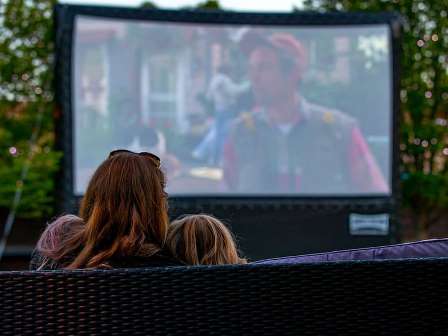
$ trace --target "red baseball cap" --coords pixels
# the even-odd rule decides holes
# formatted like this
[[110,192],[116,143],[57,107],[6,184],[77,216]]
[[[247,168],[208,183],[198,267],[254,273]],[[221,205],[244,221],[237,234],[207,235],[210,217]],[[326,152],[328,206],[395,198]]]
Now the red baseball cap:
[[297,65],[300,73],[303,73],[307,67],[308,63],[308,55],[306,50],[302,43],[291,34],[282,32],[276,33],[266,36],[259,32],[249,31],[241,39],[239,43],[242,51],[248,55],[255,49],[261,46],[265,46],[281,52],[285,55],[293,59]]

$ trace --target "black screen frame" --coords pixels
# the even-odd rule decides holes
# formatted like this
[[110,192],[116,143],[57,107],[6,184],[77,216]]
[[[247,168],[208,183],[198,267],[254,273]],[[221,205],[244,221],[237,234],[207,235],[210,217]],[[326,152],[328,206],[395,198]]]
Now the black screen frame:
[[[73,167],[74,152],[72,98],[72,51],[74,35],[75,19],[77,15],[107,18],[182,23],[235,24],[277,26],[335,26],[385,24],[389,26],[391,50],[392,118],[391,126],[390,195],[372,195],[308,196],[301,195],[245,196],[234,195],[204,196],[198,195],[169,197],[170,206],[174,213],[197,211],[209,211],[231,209],[237,211],[243,209],[253,211],[260,208],[276,210],[276,209],[319,212],[366,212],[370,213],[385,212],[390,214],[393,222],[396,223],[395,214],[400,200],[399,153],[399,111],[400,107],[399,90],[400,46],[402,26],[402,18],[396,12],[381,12],[377,13],[365,12],[331,12],[327,13],[313,12],[271,13],[258,13],[222,11],[174,10],[154,10],[150,9],[59,4],[55,6],[56,46],[56,99],[61,111],[56,122],[57,136],[56,140],[57,146],[64,154],[62,161],[60,175],[57,181],[59,209],[65,212],[77,211],[81,197],[75,195],[73,180],[74,176]],[[394,224],[391,230],[390,241],[396,241],[397,228]]]

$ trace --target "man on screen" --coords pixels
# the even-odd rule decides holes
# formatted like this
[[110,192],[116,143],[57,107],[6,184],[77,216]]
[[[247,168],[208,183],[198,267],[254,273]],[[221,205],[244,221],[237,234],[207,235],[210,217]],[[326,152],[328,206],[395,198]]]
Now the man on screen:
[[224,177],[229,190],[243,193],[284,194],[293,193],[316,194],[388,193],[388,187],[354,119],[336,110],[310,103],[301,95],[300,84],[307,62],[306,52],[302,44],[291,35],[286,33],[276,33],[267,38],[254,33],[248,33],[241,42],[242,50],[248,55],[249,73],[254,103],[251,111],[244,113],[234,125],[224,148]]

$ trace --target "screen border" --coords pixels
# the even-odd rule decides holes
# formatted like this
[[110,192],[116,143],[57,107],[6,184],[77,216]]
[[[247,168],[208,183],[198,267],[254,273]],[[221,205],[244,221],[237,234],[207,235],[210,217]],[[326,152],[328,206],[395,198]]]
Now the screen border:
[[90,16],[94,17],[179,23],[232,24],[279,26],[340,26],[383,24],[388,24],[391,52],[392,120],[390,162],[390,195],[344,195],[330,196],[308,195],[234,195],[229,194],[208,196],[200,195],[170,196],[170,203],[177,208],[199,208],[203,205],[231,207],[253,207],[262,206],[327,209],[334,211],[338,209],[345,209],[349,211],[378,210],[394,213],[398,205],[400,189],[399,182],[399,110],[400,106],[399,91],[399,70],[400,44],[403,21],[399,14],[392,12],[333,12],[325,13],[306,11],[298,11],[290,13],[262,13],[219,11],[181,10],[159,10],[136,8],[58,4],[55,8],[56,46],[56,99],[59,112],[56,121],[56,147],[64,153],[59,176],[56,182],[60,210],[71,211],[78,208],[81,197],[76,195],[74,191],[73,153],[75,153],[73,137],[72,86],[72,57],[76,16]]

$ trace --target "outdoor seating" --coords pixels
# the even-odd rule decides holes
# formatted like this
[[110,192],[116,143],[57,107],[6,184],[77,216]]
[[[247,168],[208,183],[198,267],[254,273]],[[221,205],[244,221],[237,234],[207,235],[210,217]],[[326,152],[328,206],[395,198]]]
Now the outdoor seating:
[[32,272],[0,272],[0,291],[2,328],[0,334],[5,335],[245,335],[434,335],[446,335],[448,331],[446,319],[448,308],[447,302],[448,258],[435,258],[386,261],[361,261],[281,265],[258,265],[179,267],[166,268]]
[[293,256],[289,256],[266,259],[254,262],[258,264],[287,264],[310,263],[338,261],[371,260],[391,260],[415,258],[435,258],[448,256],[448,238],[431,239],[391,245],[361,248],[309,254]]

